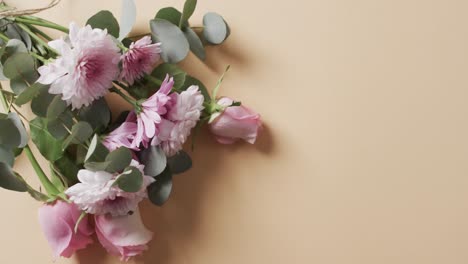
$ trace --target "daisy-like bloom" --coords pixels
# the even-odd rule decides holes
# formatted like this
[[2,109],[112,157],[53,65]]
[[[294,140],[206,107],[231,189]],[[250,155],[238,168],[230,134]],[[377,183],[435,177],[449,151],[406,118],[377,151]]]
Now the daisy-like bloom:
[[155,64],[160,58],[161,49],[160,48],[160,43],[152,44],[151,38],[148,36],[146,36],[131,44],[129,50],[121,56],[122,66],[122,71],[120,77],[121,80],[125,81],[129,84],[132,85],[136,79],[141,78],[144,74],[148,74],[152,71]]
[[[113,186],[116,180],[117,175],[102,171],[95,172],[83,169],[78,172],[78,178],[80,182],[67,189],[65,192],[69,197],[69,199],[73,202],[82,210],[90,214],[100,215],[109,214],[115,216],[126,215],[136,210],[139,202],[140,202],[147,197],[146,187],[154,181],[154,178],[144,175],[142,187],[138,192],[132,193],[123,191],[117,186]],[[143,174],[144,165],[139,164],[136,160],[132,160],[130,166],[137,167]]]
[[128,122],[124,122],[117,128],[110,133],[103,139],[102,143],[110,152],[118,148],[123,147],[137,151],[140,150],[132,145],[134,139],[137,131],[137,124],[133,122]]
[[112,86],[112,81],[118,78],[119,72],[118,64],[121,56],[120,51],[112,39],[107,33],[107,30],[97,29],[93,29],[88,25],[80,29],[75,23],[71,23],[69,37],[65,39],[63,38],[49,42],[50,46],[59,52],[60,56],[54,61],[38,68],[41,77],[36,82],[49,85],[50,83],[49,93],[54,94],[61,94],[63,100],[72,105],[72,109],[77,109],[83,106],[88,106],[92,101],[105,95]]
[[174,84],[174,80],[167,75],[161,86],[159,90],[141,104],[141,110],[136,114],[137,120],[137,131],[135,139],[133,142],[133,147],[139,147],[142,142],[145,147],[147,147],[149,142],[156,134],[156,125],[160,123],[162,119],[161,116],[167,113],[166,105],[171,99],[169,94]]
[[191,131],[196,125],[200,117],[203,106],[204,98],[199,90],[198,86],[192,86],[179,94],[175,93],[171,95],[172,103],[167,115],[167,121],[165,118],[158,126],[159,134],[152,140],[152,145],[160,145],[166,155],[171,156],[181,150]]

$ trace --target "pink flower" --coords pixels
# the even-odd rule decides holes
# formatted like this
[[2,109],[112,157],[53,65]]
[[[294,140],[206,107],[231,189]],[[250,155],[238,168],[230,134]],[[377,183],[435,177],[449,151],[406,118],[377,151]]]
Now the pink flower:
[[137,131],[135,139],[133,143],[133,147],[139,147],[141,143],[146,147],[151,139],[156,135],[156,125],[160,123],[162,119],[161,116],[167,113],[166,104],[170,101],[171,97],[168,95],[170,92],[174,84],[174,80],[167,75],[160,88],[156,93],[146,100],[141,104],[141,111],[135,115],[137,115]]
[[167,115],[167,121],[165,118],[158,126],[159,134],[152,140],[152,145],[160,145],[163,150],[168,156],[172,156],[182,149],[183,145],[200,118],[201,112],[203,109],[204,98],[197,86],[192,86],[179,94],[175,93],[171,95],[172,100],[172,104]]
[[54,258],[61,256],[69,258],[77,250],[85,248],[88,244],[92,243],[92,239],[90,237],[93,232],[86,215],[79,223],[76,234],[74,231],[75,226],[80,216],[81,212],[75,204],[69,203],[59,200],[52,204],[46,204],[39,208],[39,221],[47,240],[53,251]]
[[231,144],[240,139],[242,139],[252,144],[256,141],[257,135],[261,127],[260,115],[244,106],[235,106],[229,107],[233,102],[233,100],[225,97],[220,99],[217,103],[222,106],[228,107],[210,124],[210,131],[214,134],[217,141],[222,144]]
[[[134,193],[126,192],[114,185],[116,179],[119,175],[113,174],[103,171],[96,172],[82,169],[78,173],[78,178],[80,182],[72,186],[65,191],[71,201],[72,201],[82,210],[88,213],[97,215],[110,214],[116,216],[121,215],[125,215],[136,210],[138,205],[147,195],[146,189],[148,185],[155,181],[153,177],[143,175],[143,183],[140,190]],[[144,165],[139,164],[137,161],[133,160],[130,165],[137,168],[143,173]]]
[[146,228],[142,222],[138,208],[133,214],[121,216],[101,215],[95,217],[96,231],[97,236],[100,242],[107,251],[111,254],[116,255],[121,257],[121,260],[126,261],[131,257],[138,255],[148,248],[146,244],[152,239],[152,233]]
[[54,94],[61,94],[63,100],[72,105],[73,110],[79,108],[89,105],[92,101],[105,95],[112,86],[112,81],[118,77],[119,73],[119,69],[118,65],[120,58],[120,51],[112,39],[107,33],[107,30],[93,29],[88,25],[83,28],[79,28],[75,23],[71,23],[69,38],[65,39],[63,38],[49,42],[49,45],[58,51],[61,55],[56,60],[38,68],[40,76],[37,82],[44,84],[50,84],[49,93]]
[[126,81],[128,84],[132,85],[135,80],[141,78],[144,74],[148,74],[152,71],[155,64],[160,58],[160,43],[152,44],[151,38],[148,36],[146,36],[133,43],[132,42],[129,49],[126,53],[121,56],[122,64],[122,71],[120,77],[121,79]]
[[110,133],[103,139],[102,143],[110,152],[118,148],[123,147],[137,151],[140,149],[132,145],[134,139],[137,131],[137,124],[133,122],[123,122],[121,125]]

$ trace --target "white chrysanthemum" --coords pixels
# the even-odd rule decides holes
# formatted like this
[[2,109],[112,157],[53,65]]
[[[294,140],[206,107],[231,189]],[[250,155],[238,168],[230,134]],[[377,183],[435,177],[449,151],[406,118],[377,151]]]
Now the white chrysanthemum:
[[[97,215],[110,214],[114,216],[125,215],[135,210],[140,202],[147,197],[146,187],[154,181],[154,178],[147,176],[143,176],[143,183],[140,191],[133,193],[125,192],[113,185],[117,176],[104,171],[95,172],[83,169],[78,172],[78,178],[80,182],[67,189],[65,193],[69,196],[69,199],[73,202],[82,210],[88,213]],[[130,165],[137,168],[143,173],[144,166],[133,160],[132,161]]]
[[168,113],[167,118],[162,120],[158,127],[159,133],[153,140],[152,145],[160,145],[163,150],[168,156],[172,156],[182,149],[183,145],[200,118],[204,100],[203,96],[198,89],[198,86],[191,86],[185,91],[179,94],[174,93],[172,98],[174,102]]
[[107,34],[107,30],[97,29],[93,29],[88,25],[80,29],[75,23],[71,23],[69,37],[66,39],[62,38],[49,42],[49,45],[58,51],[60,55],[56,60],[38,68],[40,76],[37,82],[44,84],[50,84],[49,94],[61,94],[63,100],[72,105],[73,110],[74,109],[89,105],[92,101],[105,95],[112,86],[112,81],[116,80],[119,74],[119,69],[118,64],[121,56],[120,50],[116,45],[111,37]]

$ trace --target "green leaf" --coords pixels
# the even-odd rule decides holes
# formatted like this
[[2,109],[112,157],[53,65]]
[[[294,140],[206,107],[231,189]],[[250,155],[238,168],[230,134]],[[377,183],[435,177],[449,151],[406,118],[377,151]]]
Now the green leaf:
[[97,134],[95,134],[92,139],[89,145],[88,150],[87,152],[84,160],[85,162],[89,160],[89,159],[93,154],[95,151],[97,147],[98,141],[99,139]]
[[82,121],[81,121],[77,123],[72,127],[71,133],[66,139],[63,144],[62,148],[63,150],[67,148],[70,144],[79,144],[84,142],[93,135],[93,130],[89,123]]
[[10,118],[4,117],[0,119],[0,145],[2,145],[10,149],[14,148],[20,145],[22,141],[20,140],[22,139],[18,128],[15,124]]
[[156,181],[151,184],[147,187],[148,197],[151,202],[156,205],[161,206],[167,201],[171,193],[172,189],[172,174],[169,168],[167,167],[157,178],[156,176]]
[[211,99],[210,95],[206,87],[202,82],[195,78],[191,76],[187,75],[185,79],[185,82],[183,86],[182,87],[181,91],[183,91],[187,90],[190,86],[194,85],[198,86],[200,91],[204,97],[205,102],[209,102]]
[[47,109],[50,103],[51,103],[55,96],[51,94],[48,92],[49,86],[38,84],[38,89],[39,91],[36,97],[32,99],[31,104],[31,109],[33,113],[40,117],[46,117],[47,115]]
[[201,40],[197,34],[189,27],[186,27],[183,31],[184,34],[186,38],[189,43],[190,49],[199,59],[204,60],[205,60],[206,56],[206,54],[205,49]]
[[38,75],[35,69],[35,60],[30,54],[26,53],[16,53],[11,56],[5,61],[4,65],[3,74],[10,79],[20,78],[30,85],[35,82],[38,77]]
[[92,161],[96,162],[100,162],[104,161],[106,157],[109,153],[108,149],[101,143],[97,134],[96,133],[91,141],[91,142],[84,159],[85,162]]
[[141,189],[143,182],[143,176],[139,169],[135,167],[131,166],[125,169],[123,173],[118,176],[115,183],[113,184],[117,184],[122,191],[133,193],[133,192],[137,192]]
[[123,0],[122,3],[122,10],[121,14],[120,25],[119,40],[121,40],[125,38],[128,33],[130,33],[132,28],[135,23],[136,19],[136,8],[134,0]]
[[56,95],[52,101],[49,105],[47,111],[47,118],[50,119],[56,119],[65,111],[67,107],[67,103],[61,99],[61,95]]
[[179,22],[179,27],[182,28],[183,23],[188,21],[188,20],[193,14],[195,10],[197,2],[197,0],[186,0],[184,6],[183,10],[182,15]]
[[27,132],[23,124],[20,119],[19,115],[16,113],[12,112],[8,114],[8,119],[10,119],[16,127],[18,130],[20,138],[20,142],[19,145],[17,145],[14,147],[23,148],[27,145],[29,139],[28,136]]
[[108,125],[111,119],[111,112],[105,99],[101,98],[96,100],[90,105],[86,107],[81,108],[78,113],[80,120],[88,122],[92,127],[94,131],[101,131],[105,129]]
[[221,44],[228,36],[229,30],[227,25],[223,18],[219,15],[215,13],[211,12],[206,14],[203,18],[203,23],[204,27],[203,34],[205,38],[209,43],[214,44]]
[[145,165],[144,171],[145,175],[151,176],[154,177],[160,174],[166,168],[167,160],[166,156],[164,152],[160,147],[156,146],[150,146],[150,147],[139,152],[139,156],[141,163]]
[[67,155],[65,155],[53,163],[56,170],[60,172],[62,178],[66,179],[66,182],[68,186],[72,186],[78,182],[77,175],[80,168],[76,165],[76,162],[72,161],[72,159]]
[[163,63],[156,67],[151,74],[153,76],[163,81],[167,74],[174,78],[174,89],[178,89],[182,87],[185,81],[186,75],[187,75],[185,71],[184,71],[176,65],[167,63]]
[[57,139],[63,139],[67,136],[69,135],[69,131],[72,129],[73,123],[73,116],[71,112],[69,111],[65,111],[56,119],[51,120],[47,120],[47,129],[51,135],[55,137]]
[[172,7],[167,7],[159,10],[155,17],[155,18],[162,19],[168,21],[174,25],[178,26],[180,20],[182,15],[178,10]]
[[161,56],[165,62],[170,63],[177,63],[183,60],[187,55],[189,51],[189,44],[183,33],[180,28],[171,23],[166,20],[156,18],[150,21],[150,25],[154,41],[157,42],[161,42]]
[[11,167],[13,167],[15,159],[14,153],[13,152],[10,148],[0,145],[0,162],[2,162],[10,166]]
[[169,167],[173,174],[179,174],[184,172],[188,170],[192,167],[192,161],[189,155],[184,151],[181,151],[176,154],[175,155],[168,158],[167,163]]
[[0,187],[10,190],[15,191],[21,192],[25,192],[28,190],[27,186],[24,181],[24,180],[19,179],[19,175],[12,171],[11,167],[7,164],[2,162],[0,162]]
[[129,149],[122,147],[110,152],[107,156],[105,160],[106,162],[110,162],[111,163],[107,166],[106,171],[113,173],[122,171],[131,163],[132,157],[132,153]]
[[107,10],[102,10],[90,18],[86,23],[86,24],[91,26],[92,28],[107,29],[108,33],[113,36],[117,38],[119,37],[119,26],[118,22],[111,12]]
[[53,162],[59,160],[64,154],[62,148],[63,140],[57,139],[51,135],[47,129],[47,120],[43,118],[38,117],[30,122],[30,132],[31,138],[42,155],[48,160]]
[[86,162],[84,165],[85,168],[89,170],[96,171],[106,171],[107,167],[112,163],[110,161],[107,161],[103,162]]
[[18,95],[15,101],[15,104],[19,106],[21,106],[27,103],[40,94],[40,87],[44,85],[37,83],[35,83],[26,89]]
[[5,62],[6,59],[16,53],[26,53],[29,51],[28,50],[24,43],[21,41],[17,39],[10,39],[5,46],[3,51],[1,55],[2,57],[2,62]]

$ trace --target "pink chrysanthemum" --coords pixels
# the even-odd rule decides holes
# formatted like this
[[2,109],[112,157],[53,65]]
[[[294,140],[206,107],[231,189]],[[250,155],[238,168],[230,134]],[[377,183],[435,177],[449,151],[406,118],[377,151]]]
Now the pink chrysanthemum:
[[191,86],[185,91],[179,94],[175,93],[171,95],[172,101],[172,105],[169,110],[167,116],[167,121],[165,118],[158,126],[159,134],[152,140],[152,145],[160,145],[166,155],[171,156],[181,150],[183,145],[200,118],[201,112],[203,108],[204,97],[198,89],[198,86]]
[[[143,183],[140,191],[133,193],[126,192],[114,185],[117,176],[104,171],[100,171],[96,172],[83,169],[78,172],[78,178],[80,182],[67,189],[65,192],[69,197],[69,199],[73,202],[82,210],[88,213],[99,215],[110,214],[114,216],[125,215],[136,210],[138,203],[147,197],[146,187],[154,181],[154,178],[147,176],[143,176]],[[144,166],[133,159],[130,165],[137,168],[143,173]]]
[[112,86],[112,81],[118,77],[119,73],[119,69],[118,65],[120,58],[120,51],[112,39],[107,33],[107,30],[93,29],[88,25],[80,29],[75,23],[71,23],[69,37],[66,39],[63,38],[49,42],[49,45],[58,51],[60,55],[56,60],[48,64],[37,68],[40,75],[38,82],[44,84],[50,84],[49,93],[54,94],[61,94],[63,99],[75,109],[89,105],[92,101],[105,95]]
[[126,121],[117,128],[110,133],[103,139],[102,144],[110,151],[114,150],[121,147],[125,147],[136,151],[140,150],[138,148],[133,146],[132,144],[135,138],[137,130],[137,124],[133,122],[128,122]]
[[141,143],[146,147],[151,139],[156,135],[157,129],[156,125],[160,123],[162,119],[161,116],[167,113],[166,105],[171,99],[169,94],[174,84],[174,80],[167,75],[160,88],[158,91],[141,104],[141,111],[135,115],[137,115],[137,131],[133,145],[135,147],[139,147]]
[[152,44],[151,38],[148,36],[146,36],[131,44],[129,50],[121,56],[122,64],[122,71],[120,77],[121,80],[125,81],[131,85],[135,82],[134,81],[140,78],[145,74],[151,73],[155,64],[160,58],[160,43]]

